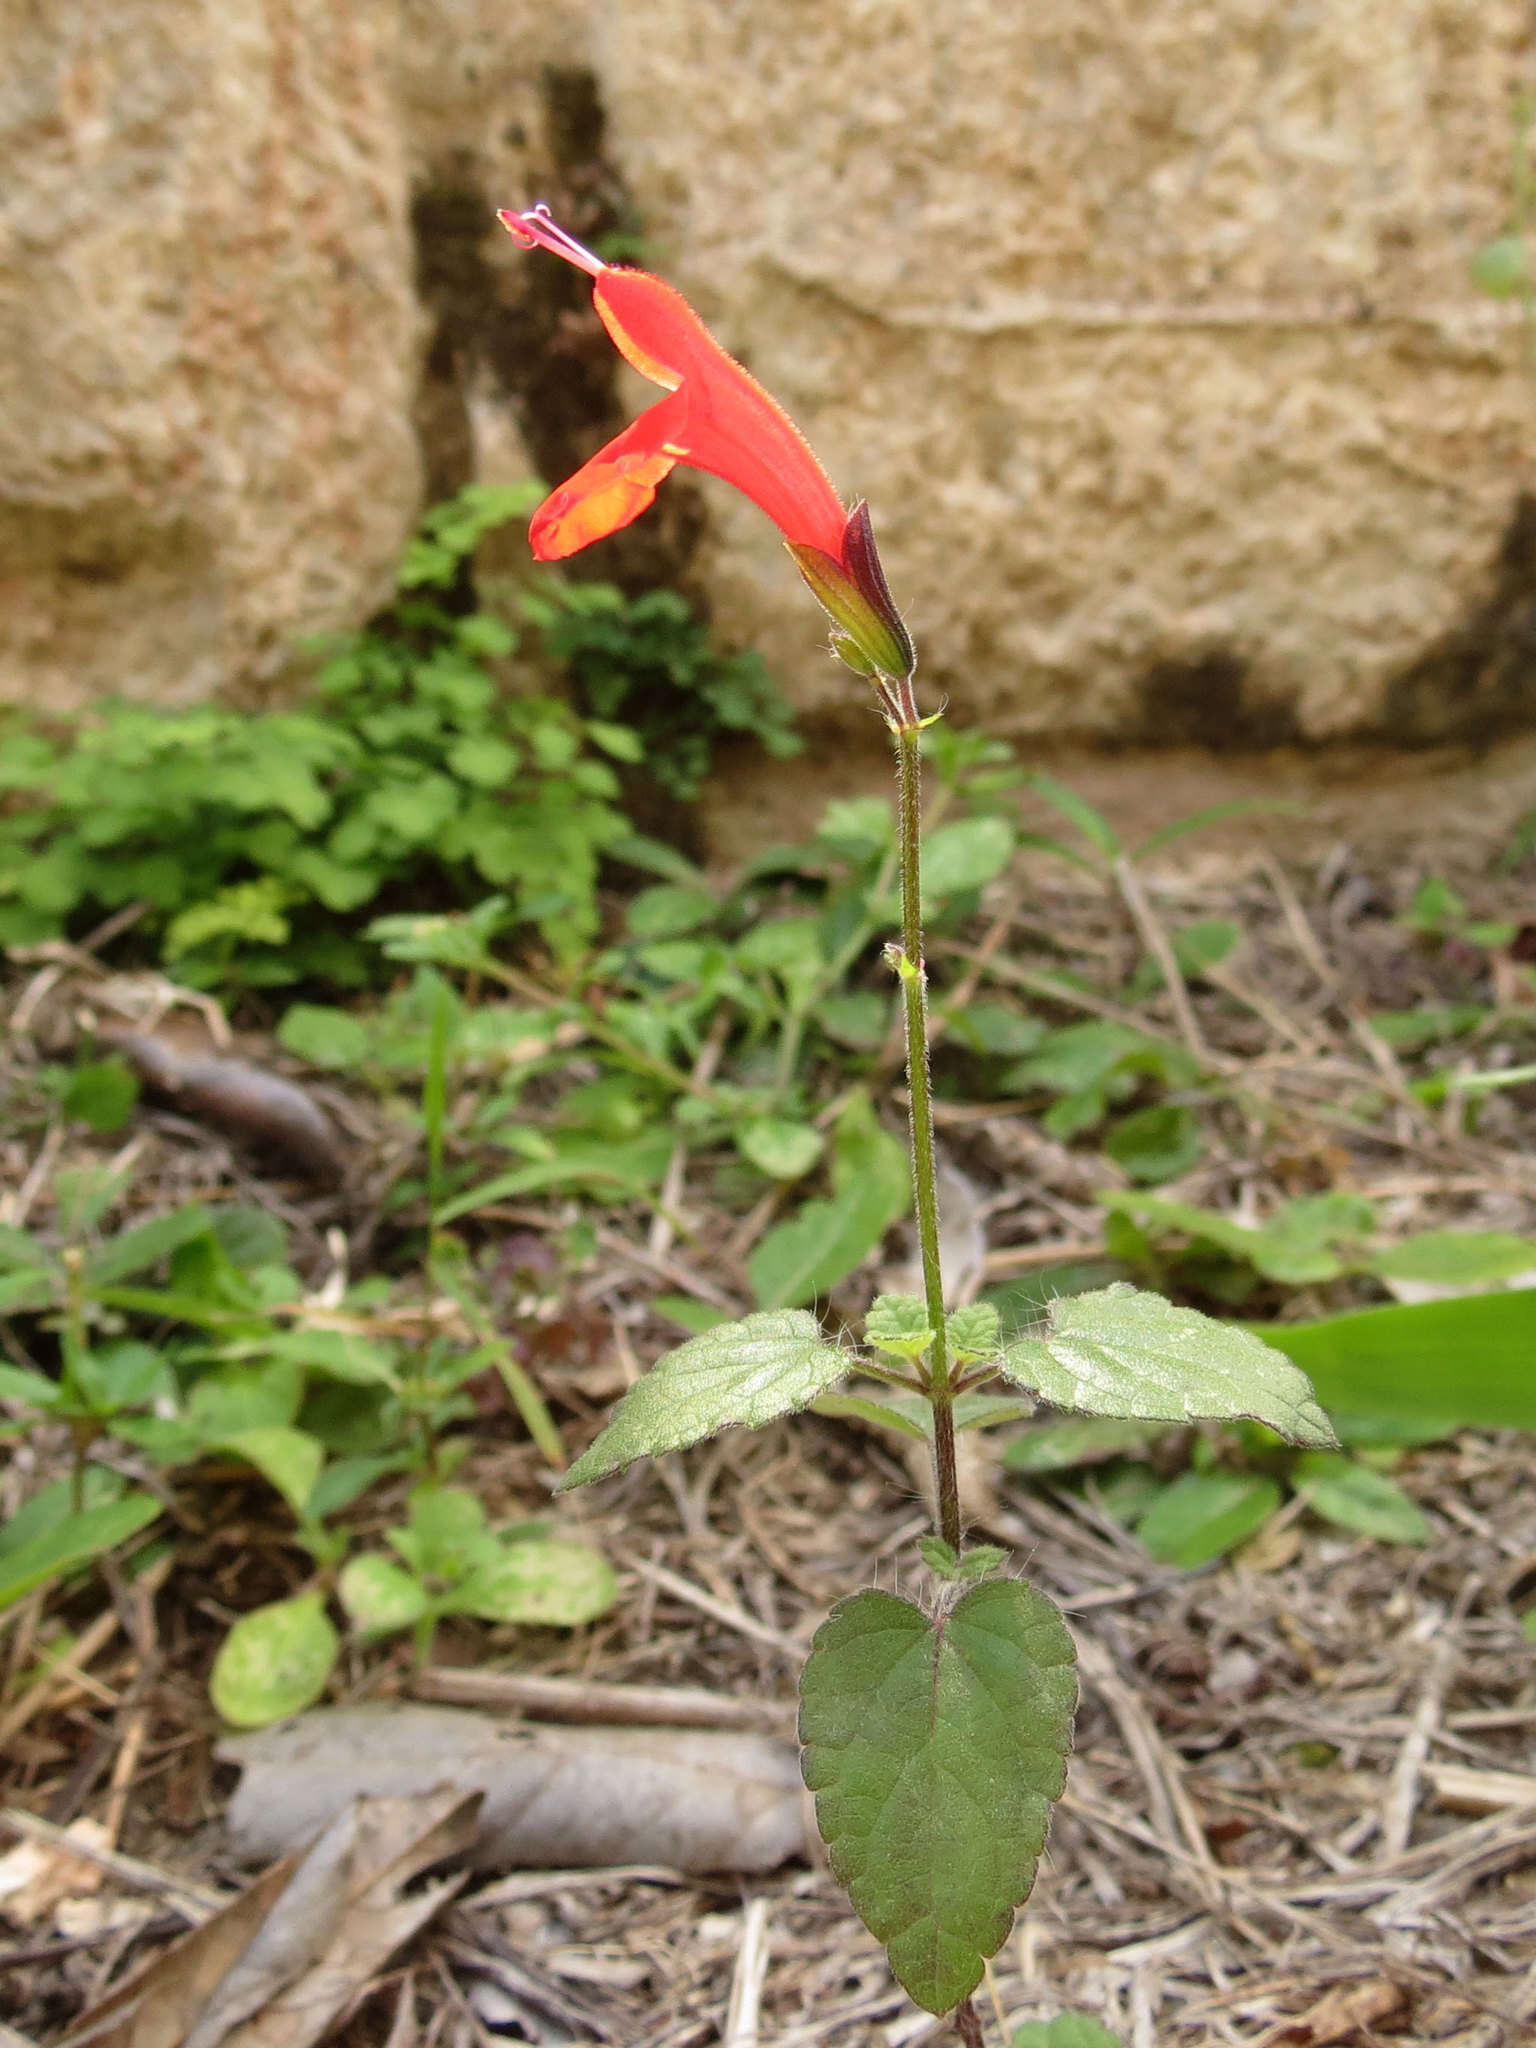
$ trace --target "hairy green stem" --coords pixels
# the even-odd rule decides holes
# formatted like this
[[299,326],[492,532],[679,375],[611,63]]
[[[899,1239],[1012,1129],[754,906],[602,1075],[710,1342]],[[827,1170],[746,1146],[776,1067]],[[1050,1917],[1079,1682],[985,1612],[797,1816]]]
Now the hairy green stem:
[[945,1336],[945,1313],[940,1254],[936,1166],[927,1036],[926,984],[921,907],[921,795],[920,724],[913,716],[893,725],[898,755],[899,783],[898,837],[902,892],[902,949],[898,966],[903,990],[910,1106],[914,1192],[928,1324],[935,1334],[929,1356],[928,1398],[933,1411],[933,1449],[939,1534],[957,1552],[962,1541],[954,1424],[954,1392]]

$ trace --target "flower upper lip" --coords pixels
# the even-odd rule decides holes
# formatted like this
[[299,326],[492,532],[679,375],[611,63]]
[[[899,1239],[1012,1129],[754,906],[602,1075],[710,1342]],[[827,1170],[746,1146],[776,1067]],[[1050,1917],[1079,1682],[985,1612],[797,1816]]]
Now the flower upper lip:
[[530,522],[530,539],[536,559],[559,560],[623,528],[650,507],[657,487],[678,462],[723,478],[755,502],[780,529],[807,582],[839,626],[838,651],[857,646],[870,673],[911,674],[912,647],[887,588],[863,504],[849,512],[808,444],[785,411],[717,341],[682,294],[649,272],[609,264],[559,226],[542,204],[520,212],[501,210],[499,218],[521,247],[547,249],[592,277],[595,309],[616,346],[638,372],[667,392],[549,495]]
[[814,546],[841,562],[847,511],[814,454],[784,410],[714,338],[683,295],[645,271],[610,266],[552,221],[545,207],[498,216],[523,247],[542,247],[589,272],[596,309],[614,343],[637,371],[671,395],[638,418],[553,494],[532,523],[535,555],[555,560],[627,524],[649,506],[657,484],[678,461],[719,476],[753,498],[793,544]]

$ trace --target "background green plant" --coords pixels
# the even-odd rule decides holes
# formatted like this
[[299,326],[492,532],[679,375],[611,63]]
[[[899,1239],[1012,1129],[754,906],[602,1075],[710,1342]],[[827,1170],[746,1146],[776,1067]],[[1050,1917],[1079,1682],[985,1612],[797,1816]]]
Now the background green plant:
[[[369,629],[331,644],[305,697],[294,709],[241,712],[209,705],[173,712],[115,700],[67,735],[15,712],[0,741],[0,944],[36,944],[139,904],[135,938],[189,986],[360,985],[378,959],[358,938],[371,912],[470,904],[488,888],[500,891],[506,924],[533,928],[558,959],[571,961],[596,930],[599,859],[630,833],[614,764],[641,765],[674,790],[695,788],[718,732],[752,733],[781,754],[793,745],[788,714],[755,657],[718,655],[682,600],[664,591],[629,600],[607,585],[514,590],[507,610],[474,600],[473,553],[490,530],[526,512],[539,493],[527,487],[474,486],[428,513],[402,564],[396,601]],[[585,716],[554,689],[568,663],[593,713]],[[645,734],[596,710],[633,701],[648,721]],[[542,667],[520,646],[519,611],[543,636]],[[656,713],[658,682],[667,683],[669,713]]]
[[[352,1556],[335,1578],[336,1595],[358,1639],[365,1644],[410,1631],[419,1667],[429,1660],[438,1622],[461,1614],[500,1625],[575,1627],[600,1617],[617,1599],[617,1580],[603,1555],[591,1545],[556,1533],[546,1521],[523,1521],[492,1532],[478,1497],[463,1488],[429,1482],[417,1485],[407,1498],[405,1521],[384,1530],[395,1559],[373,1550]],[[303,1710],[322,1695],[340,1651],[340,1639],[326,1612],[323,1589],[316,1589],[253,1609],[235,1623],[222,1645],[209,1678],[212,1701],[225,1720],[238,1727],[259,1726]],[[331,1549],[322,1562],[333,1569],[338,1555]]]
[[[862,1263],[906,1205],[902,1149],[871,1113],[869,1086],[893,1069],[895,1009],[878,949],[894,905],[895,851],[887,807],[876,798],[834,802],[810,841],[765,852],[725,891],[673,849],[632,837],[618,849],[629,863],[664,875],[631,898],[614,942],[587,955],[554,990],[505,957],[498,941],[510,920],[506,900],[492,897],[471,911],[375,919],[366,936],[415,977],[375,1009],[295,1004],[278,1031],[288,1050],[324,1069],[358,1073],[415,1115],[414,1092],[427,1075],[434,1019],[454,1083],[421,1096],[455,1104],[434,1145],[443,1183],[432,1206],[441,1226],[457,1225],[494,1203],[562,1192],[608,1202],[656,1196],[681,1153],[712,1166],[716,1198],[735,1209],[769,1197],[789,1212],[764,1231],[748,1267],[759,1305],[799,1305],[829,1291]],[[1011,858],[1016,833],[1000,805],[1013,776],[1007,748],[963,738],[941,752],[943,780],[928,820],[929,912],[936,930],[955,929]],[[1041,1039],[1041,1028],[1010,1004],[962,1002],[943,1011],[939,1023],[968,1048],[985,1043],[1001,1059]],[[422,1184],[410,1176],[395,1191],[400,1205],[417,1199]],[[514,999],[504,1005],[466,999],[489,986]],[[486,1174],[498,1150],[513,1162]]]
[[581,709],[592,718],[621,721],[638,736],[645,768],[669,795],[686,803],[695,799],[712,768],[718,742],[727,737],[755,739],[772,757],[786,759],[801,751],[789,707],[777,691],[760,656],[752,650],[722,654],[684,598],[674,591],[652,590],[630,598],[610,584],[548,581],[521,596],[521,614],[540,628],[545,654],[569,665]]
[[[398,1548],[417,1579],[415,1603],[404,1622],[425,1646],[440,1615],[465,1612],[494,1622],[576,1626],[612,1602],[612,1575],[598,1553],[537,1523],[490,1535],[477,1500],[444,1482],[470,1446],[460,1427],[478,1415],[465,1387],[480,1374],[499,1373],[518,1407],[528,1385],[506,1337],[480,1308],[474,1271],[451,1271],[457,1246],[435,1248],[433,1274],[462,1307],[472,1341],[445,1336],[412,1342],[369,1333],[371,1320],[391,1295],[388,1281],[363,1282],[338,1304],[343,1329],[310,1319],[281,1225],[265,1210],[187,1206],[125,1230],[103,1231],[102,1220],[125,1192],[123,1176],[98,1172],[64,1185],[61,1244],[19,1229],[0,1232],[0,1304],[19,1363],[0,1365],[0,1394],[17,1418],[11,1433],[62,1423],[75,1450],[74,1478],[38,1493],[0,1541],[0,1609],[141,1534],[162,1512],[155,1493],[90,1460],[101,1452],[197,1483],[232,1462],[260,1475],[292,1513],[294,1545],[310,1553],[321,1587],[244,1615],[214,1666],[214,1703],[243,1726],[296,1711],[323,1691],[340,1645],[323,1600],[341,1572],[343,1604],[365,1634],[381,1634],[381,1559],[346,1580],[350,1533],[337,1517],[394,1473],[419,1474]],[[560,1440],[535,1393],[534,1432],[562,1463]],[[461,1537],[459,1566],[448,1570],[448,1525]]]

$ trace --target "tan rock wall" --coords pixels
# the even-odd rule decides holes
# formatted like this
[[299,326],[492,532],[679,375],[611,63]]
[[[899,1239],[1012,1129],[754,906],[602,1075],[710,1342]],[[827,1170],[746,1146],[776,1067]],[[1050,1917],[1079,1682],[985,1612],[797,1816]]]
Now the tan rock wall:
[[[1465,658],[1411,697],[1427,729],[1476,726],[1491,705],[1536,719],[1536,688],[1481,646],[1475,624],[1501,588],[1500,556],[1536,454],[1536,385],[1521,371],[1512,314],[1478,299],[1465,280],[1468,253],[1503,225],[1512,87],[1532,74],[1526,0],[1218,0],[1062,0],[747,4],[733,0],[608,7],[599,59],[620,158],[672,273],[800,419],[841,485],[867,495],[932,680],[968,712],[1015,730],[1085,729],[1153,738],[1328,733],[1403,721],[1401,679],[1450,635]],[[785,668],[803,671],[790,584],[750,507],[723,503],[709,573],[721,616],[748,621]],[[845,688],[830,665],[801,685],[818,702]],[[1536,600],[1536,559],[1514,570]]]
[[412,291],[405,154],[394,89],[399,25],[393,6],[336,6],[321,0],[0,0],[0,410],[0,694],[63,707],[109,689],[182,700],[273,673],[303,633],[350,622],[379,599],[415,508],[420,464],[410,419],[419,313]]
[[[1420,739],[1536,722],[1536,514],[1518,517],[1536,455],[1536,378],[1521,368],[1516,316],[1471,292],[1465,259],[1504,222],[1511,87],[1536,82],[1528,0],[922,0],[361,0],[0,0],[0,151],[20,172],[0,187],[0,695],[75,702],[112,687],[174,699],[273,677],[303,633],[360,620],[379,600],[422,491],[587,452],[649,388],[616,384],[577,291],[551,287],[490,223],[490,207],[540,197],[610,223],[635,202],[652,256],[801,421],[841,487],[867,495],[933,691],[1002,729],[1235,742],[1377,730]],[[702,503],[674,479],[642,532],[587,559],[594,572],[686,569],[729,635],[761,644],[799,703],[829,709],[851,696],[771,530],[753,507],[706,481]]]

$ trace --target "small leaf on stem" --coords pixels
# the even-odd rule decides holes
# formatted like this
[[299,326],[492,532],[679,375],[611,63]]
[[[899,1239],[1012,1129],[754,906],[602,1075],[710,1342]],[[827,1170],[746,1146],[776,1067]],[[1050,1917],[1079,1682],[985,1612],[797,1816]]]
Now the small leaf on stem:
[[1001,1332],[999,1312],[993,1303],[977,1301],[955,1310],[946,1318],[947,1348],[952,1361],[962,1364],[995,1357],[1001,1348]]
[[984,1578],[1002,1565],[1008,1554],[1001,1546],[983,1545],[966,1552],[957,1563],[956,1577],[963,1582],[970,1582]]
[[929,1325],[926,1306],[920,1298],[903,1295],[880,1295],[871,1305],[866,1318],[865,1328],[868,1341],[877,1349],[890,1355],[910,1360],[918,1358],[932,1345],[935,1333]]

